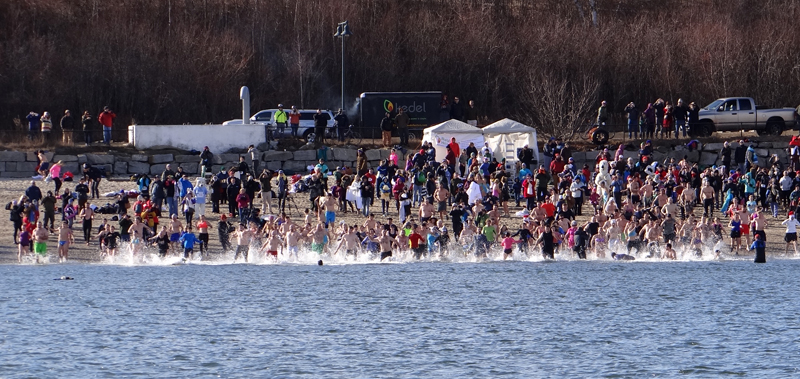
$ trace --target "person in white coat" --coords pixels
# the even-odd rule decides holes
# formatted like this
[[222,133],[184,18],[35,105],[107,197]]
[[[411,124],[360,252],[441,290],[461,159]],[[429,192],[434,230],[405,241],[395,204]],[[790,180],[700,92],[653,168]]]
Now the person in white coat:
[[205,208],[206,200],[208,193],[208,189],[206,185],[206,179],[201,177],[202,178],[197,178],[196,183],[194,190],[195,200],[195,212],[198,218],[205,215]]

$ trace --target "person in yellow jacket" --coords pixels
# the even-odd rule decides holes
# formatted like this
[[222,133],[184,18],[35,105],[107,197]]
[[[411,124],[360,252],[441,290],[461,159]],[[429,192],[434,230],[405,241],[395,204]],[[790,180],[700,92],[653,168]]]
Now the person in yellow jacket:
[[283,110],[283,104],[278,104],[278,110],[275,114],[275,120],[277,128],[278,133],[278,137],[283,137],[285,129],[287,125],[288,118],[288,114]]

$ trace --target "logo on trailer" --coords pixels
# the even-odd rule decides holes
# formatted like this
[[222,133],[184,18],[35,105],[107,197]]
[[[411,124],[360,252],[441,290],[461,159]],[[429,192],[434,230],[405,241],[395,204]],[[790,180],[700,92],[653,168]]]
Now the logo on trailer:
[[394,111],[394,105],[391,101],[387,99],[388,100],[384,100],[384,108],[386,112],[391,113]]

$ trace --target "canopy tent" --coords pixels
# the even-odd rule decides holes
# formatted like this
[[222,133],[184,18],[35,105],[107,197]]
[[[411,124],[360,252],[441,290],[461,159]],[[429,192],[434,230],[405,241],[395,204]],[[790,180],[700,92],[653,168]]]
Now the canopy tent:
[[470,141],[478,147],[482,146],[484,142],[483,130],[479,128],[457,120],[452,119],[424,129],[422,140],[424,142],[432,142],[436,152],[436,160],[440,161],[446,157],[446,147],[450,142],[450,140],[453,136],[462,149],[469,145]]
[[537,130],[531,127],[510,119],[505,118],[482,128],[484,137],[492,151],[494,156],[499,162],[505,157],[507,165],[517,161],[517,152],[527,145],[533,150],[535,160],[540,162],[537,140]]

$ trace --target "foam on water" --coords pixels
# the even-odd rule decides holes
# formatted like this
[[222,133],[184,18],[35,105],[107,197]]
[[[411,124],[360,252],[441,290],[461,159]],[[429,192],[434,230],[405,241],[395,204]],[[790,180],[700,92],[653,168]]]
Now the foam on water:
[[[739,255],[730,252],[726,244],[719,242],[714,245],[706,245],[702,247],[702,254],[698,256],[693,248],[676,248],[677,259],[671,260],[655,256],[649,257],[647,252],[634,249],[629,253],[637,259],[630,261],[616,261],[611,258],[611,253],[628,254],[625,244],[614,244],[604,251],[604,257],[598,257],[591,250],[587,250],[587,259],[581,261],[572,250],[566,248],[556,251],[554,260],[545,259],[538,248],[530,248],[527,254],[515,247],[512,256],[504,261],[502,248],[494,247],[488,250],[485,256],[479,256],[468,246],[461,246],[454,243],[442,251],[436,250],[417,259],[411,250],[394,251],[393,256],[381,261],[379,253],[360,251],[355,257],[340,250],[335,255],[328,252],[320,254],[303,247],[296,254],[290,254],[288,250],[279,253],[277,260],[267,256],[265,252],[254,246],[250,247],[247,263],[241,256],[234,261],[234,251],[212,251],[203,256],[197,248],[193,257],[184,261],[182,250],[160,258],[154,249],[146,249],[141,253],[134,255],[126,244],[121,245],[115,256],[106,256],[98,264],[125,266],[168,266],[185,264],[202,265],[220,265],[239,264],[262,265],[317,265],[320,259],[326,265],[402,264],[416,263],[486,263],[507,261],[512,262],[566,262],[589,261],[627,263],[648,262],[703,262],[737,260],[753,260],[753,253],[742,250]],[[767,259],[798,259],[793,255],[769,255]],[[35,257],[25,256],[22,264],[36,264]],[[58,263],[58,258],[50,254],[43,263]],[[721,253],[718,258],[715,253],[718,249]]]

